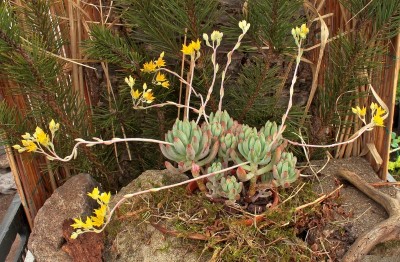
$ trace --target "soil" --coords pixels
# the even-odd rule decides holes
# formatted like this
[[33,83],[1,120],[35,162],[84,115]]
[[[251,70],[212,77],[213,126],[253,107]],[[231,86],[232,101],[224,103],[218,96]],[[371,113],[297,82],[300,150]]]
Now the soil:
[[[327,194],[331,192],[341,184],[345,184],[340,190],[339,203],[343,209],[342,216],[336,212],[335,217],[335,221],[330,223],[322,232],[319,232],[319,236],[323,236],[330,240],[334,239],[335,245],[340,246],[342,250],[329,250],[336,253],[336,258],[339,259],[353,242],[358,237],[365,232],[369,231],[377,224],[388,218],[386,211],[378,204],[369,198],[351,185],[344,181],[340,181],[337,176],[337,172],[341,169],[346,169],[355,173],[366,181],[371,183],[376,182],[382,182],[366,160],[362,158],[348,158],[350,159],[330,160],[329,164],[318,174],[318,178],[321,183],[318,183],[315,177],[315,190],[322,194]],[[370,252],[371,256],[367,256],[366,261],[398,261],[398,257],[400,254],[400,242],[393,241],[384,245],[378,246]],[[399,189],[392,187],[379,187],[378,190],[394,198]],[[326,163],[323,161],[312,161],[312,168],[317,171]],[[338,237],[334,227],[340,225],[343,233]],[[382,257],[388,259],[382,260]],[[307,170],[305,173],[310,174]]]

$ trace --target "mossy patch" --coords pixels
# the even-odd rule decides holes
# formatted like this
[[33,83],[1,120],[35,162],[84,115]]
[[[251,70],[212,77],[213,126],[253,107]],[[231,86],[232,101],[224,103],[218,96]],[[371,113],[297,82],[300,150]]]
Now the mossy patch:
[[[205,196],[201,194],[188,194],[183,186],[150,194],[145,197],[140,201],[133,201],[123,204],[107,229],[108,234],[111,241],[116,235],[118,230],[122,230],[127,223],[134,223],[138,225],[152,225],[166,235],[185,239],[184,243],[187,249],[196,250],[203,255],[207,253],[215,261],[274,261],[278,256],[283,261],[300,261],[325,260],[326,256],[307,243],[304,236],[311,227],[318,227],[326,224],[329,220],[323,210],[326,206],[319,204],[312,205],[299,211],[294,210],[304,204],[312,202],[319,197],[313,191],[311,183],[299,183],[289,189],[281,189],[280,194],[281,204],[263,213],[264,219],[249,226],[243,225],[255,220],[255,216],[243,210],[239,207],[228,207],[222,203],[213,203]],[[168,252],[170,245],[166,243],[162,252]]]

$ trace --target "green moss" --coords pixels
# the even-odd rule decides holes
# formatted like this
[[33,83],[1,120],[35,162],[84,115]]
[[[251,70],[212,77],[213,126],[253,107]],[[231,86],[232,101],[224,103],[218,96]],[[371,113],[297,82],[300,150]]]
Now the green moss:
[[[288,201],[265,213],[265,219],[254,226],[244,226],[241,222],[245,218],[252,217],[246,212],[226,207],[222,204],[210,202],[208,198],[201,194],[188,195],[184,187],[179,187],[150,194],[147,201],[133,201],[129,204],[121,206],[118,214],[121,215],[148,207],[149,209],[138,216],[132,217],[119,221],[114,219],[109,227],[108,231],[111,236],[115,236],[117,231],[123,228],[124,223],[134,223],[139,224],[145,220],[156,222],[168,231],[181,238],[187,238],[184,242],[188,248],[201,251],[208,250],[213,253],[219,259],[216,261],[274,261],[278,256],[283,261],[309,261],[312,254],[306,243],[297,237],[298,231],[296,224],[299,220],[306,221],[314,216],[318,216],[320,211],[320,205],[308,207],[295,214],[295,208],[306,203],[312,202],[318,197],[315,193],[311,184],[305,184],[302,189]],[[279,191],[281,200],[287,199],[296,191],[292,188]],[[168,243],[162,250],[167,252],[170,247]],[[203,241],[193,239],[203,238]]]

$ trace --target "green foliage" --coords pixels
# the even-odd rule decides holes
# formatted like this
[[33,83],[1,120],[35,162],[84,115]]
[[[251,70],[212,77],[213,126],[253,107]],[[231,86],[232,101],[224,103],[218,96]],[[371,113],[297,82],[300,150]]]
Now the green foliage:
[[143,60],[141,56],[135,51],[136,47],[132,47],[130,42],[123,38],[117,35],[113,34],[111,30],[103,26],[96,25],[91,28],[91,40],[86,42],[85,47],[85,51],[88,56],[94,59],[98,59],[104,61],[115,64],[123,68],[127,69],[131,69],[132,71],[136,71],[140,68],[140,64]]
[[[388,166],[388,168],[391,172],[392,170],[392,175],[398,180],[400,169],[400,158],[399,151],[397,151],[396,154],[394,152],[392,153],[393,155],[395,154],[395,161],[389,161]],[[400,146],[400,136],[396,136],[398,135],[394,132],[392,132],[391,137],[391,141],[390,148],[393,150],[395,150],[399,148]]]
[[132,37],[138,42],[144,43],[146,49],[152,54],[158,54],[165,51],[167,57],[171,56],[176,59],[180,59],[181,56],[180,51],[183,43],[182,38],[185,34],[185,29],[187,29],[187,37],[192,40],[197,39],[201,39],[202,33],[211,31],[213,24],[216,20],[218,13],[218,1],[214,0],[180,0],[160,1],[156,0],[142,1],[128,1],[124,0],[119,3],[122,10],[122,17],[126,22],[132,26],[133,32]]
[[257,42],[258,46],[263,46],[268,45],[270,49],[281,51],[293,46],[292,36],[288,33],[292,29],[294,24],[300,24],[304,22],[300,17],[299,11],[304,1],[296,0],[272,0],[268,1],[258,0],[249,0],[247,5],[248,21],[253,27],[250,32],[251,37]]
[[379,1],[357,0],[343,0],[339,1],[354,15],[357,14],[356,20],[358,20],[359,26],[365,30],[367,27],[371,34],[372,38],[382,40],[387,39],[393,37],[398,34],[398,30],[400,23],[400,2],[396,0]]
[[[1,75],[15,84],[14,88],[7,90],[6,95],[22,95],[25,99],[26,111],[22,111],[24,116],[9,117],[15,113],[15,108],[3,104],[1,109],[3,119],[1,127],[6,133],[9,141],[14,141],[28,130],[35,130],[36,126],[46,126],[49,120],[54,119],[62,125],[61,132],[66,139],[61,143],[55,143],[60,155],[70,154],[74,141],[70,138],[81,137],[87,137],[92,132],[87,121],[87,107],[78,94],[74,92],[63,70],[64,63],[48,52],[59,53],[62,42],[60,35],[56,36],[58,27],[57,20],[50,17],[49,3],[45,1],[38,1],[34,3],[22,1],[21,8],[13,9],[4,3],[0,5],[0,63],[3,69]],[[68,164],[69,168],[76,172],[92,170],[96,174],[107,174],[107,168],[99,161],[94,153],[86,149],[82,149],[82,153],[86,156],[75,160]],[[26,17],[25,24],[18,17],[22,15]]]
[[396,0],[382,1],[350,0],[344,0],[340,2],[354,15],[355,30],[341,34],[342,32],[338,33],[339,38],[329,43],[327,53],[329,54],[329,58],[325,72],[325,79],[324,88],[319,89],[317,102],[319,106],[320,114],[322,120],[326,126],[333,126],[335,131],[342,130],[354,123],[344,121],[346,115],[351,114],[349,104],[353,105],[359,104],[359,100],[368,95],[364,92],[356,92],[360,87],[369,83],[369,79],[380,79],[383,61],[378,59],[385,57],[387,48],[390,43],[385,41],[398,33],[398,29],[400,25],[400,2]]

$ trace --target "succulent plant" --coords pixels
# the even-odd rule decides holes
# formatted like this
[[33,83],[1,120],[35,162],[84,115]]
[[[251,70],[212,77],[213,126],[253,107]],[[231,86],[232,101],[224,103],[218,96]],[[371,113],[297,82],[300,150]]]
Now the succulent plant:
[[211,135],[209,131],[201,129],[194,121],[180,120],[177,120],[173,126],[172,130],[168,131],[164,138],[166,142],[172,143],[172,145],[159,145],[164,156],[170,160],[178,163],[178,168],[174,168],[172,164],[166,161],[166,165],[167,169],[174,173],[182,173],[192,168],[192,164],[195,163],[200,166],[210,163],[215,157],[218,151],[219,144],[218,140],[211,149]]
[[245,160],[253,164],[261,165],[265,165],[269,163],[271,159],[271,145],[267,142],[263,133],[258,133],[256,129],[253,129],[246,129],[242,136],[243,138],[239,140],[238,145],[238,150]]
[[[220,193],[221,189],[220,188],[220,181],[223,176],[224,178],[224,174],[223,173],[219,173],[212,176],[208,177],[208,181],[209,180],[206,185],[210,193],[209,196],[212,198],[217,198],[221,196]],[[222,170],[222,166],[220,162],[215,162],[211,165],[213,166],[208,167],[207,172],[207,173],[211,173]]]
[[240,194],[242,190],[243,186],[243,182],[237,182],[237,180],[235,176],[227,176],[226,178],[224,177],[221,178],[220,183],[221,188],[222,192],[220,192],[220,195],[224,197],[233,202],[240,199]]
[[297,180],[299,176],[299,172],[295,167],[297,160],[297,158],[293,156],[294,155],[290,152],[283,152],[280,160],[275,166],[274,164],[272,173],[273,175],[273,179],[272,183],[276,186],[279,186],[288,187],[290,183],[292,183]]
[[209,117],[209,123],[211,124],[216,122],[221,124],[224,130],[228,130],[233,126],[234,122],[235,121],[231,118],[226,110],[222,111],[218,111],[214,114],[215,113],[211,113]]
[[[240,198],[243,187],[246,186],[246,199],[255,200],[260,197],[267,197],[271,187],[287,186],[299,177],[299,171],[295,169],[297,159],[290,153],[284,152],[287,144],[279,133],[279,126],[274,122],[268,121],[259,131],[255,128],[246,125],[242,125],[232,119],[226,111],[218,111],[209,115],[209,121],[204,123],[201,128],[194,122],[176,120],[172,130],[166,133],[165,140],[172,145],[161,145],[162,152],[168,159],[178,163],[178,168],[174,167],[170,162],[166,161],[166,168],[174,173],[181,173],[191,169],[193,177],[198,177],[204,169],[200,168],[205,165],[207,174],[219,171],[233,163],[242,165],[232,172],[226,172],[209,176],[205,186],[203,179],[197,180],[200,190],[207,193],[210,198],[225,198],[228,203],[233,203]],[[210,166],[211,161],[215,162]]]
[[230,157],[230,152],[236,149],[237,145],[237,139],[235,135],[231,133],[228,133],[220,137],[220,145],[218,153],[218,156],[224,159],[226,159]]

